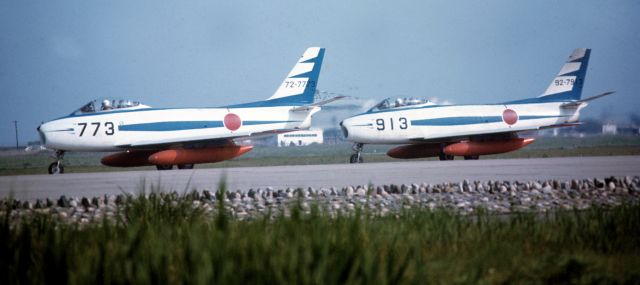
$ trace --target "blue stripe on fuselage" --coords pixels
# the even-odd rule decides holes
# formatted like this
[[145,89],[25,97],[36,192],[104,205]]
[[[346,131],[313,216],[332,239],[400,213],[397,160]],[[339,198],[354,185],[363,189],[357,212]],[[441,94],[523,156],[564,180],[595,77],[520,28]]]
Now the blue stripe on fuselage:
[[119,126],[119,131],[172,131],[189,130],[211,128],[223,127],[222,121],[174,121],[172,122],[162,122],[146,123],[123,125]]
[[[412,125],[421,126],[442,126],[465,125],[501,122],[503,117],[499,116],[469,116],[467,117],[451,117],[428,119],[416,120],[412,120],[411,123]],[[518,120],[527,120],[538,119],[555,118],[566,117],[564,116],[519,116]]]
[[[168,122],[160,122],[146,123],[123,125],[119,126],[119,131],[173,131],[190,130],[225,127],[222,121],[170,121]],[[247,126],[252,125],[261,125],[281,123],[286,123],[299,122],[301,121],[243,121],[242,124]]]
[[286,123],[299,123],[303,121],[244,121],[243,120],[242,125],[256,125],[267,124]]
[[459,107],[464,106],[493,106],[504,105],[502,106],[511,105],[525,105],[543,103],[555,103],[574,102],[577,100],[573,100],[563,99],[558,97],[548,98],[535,98],[525,99],[500,103],[482,104],[467,104],[445,105],[430,105],[414,107],[410,107],[392,108],[380,110],[369,110],[363,113],[360,113],[354,116],[370,114],[384,113],[391,112],[411,110],[425,109],[436,108]]

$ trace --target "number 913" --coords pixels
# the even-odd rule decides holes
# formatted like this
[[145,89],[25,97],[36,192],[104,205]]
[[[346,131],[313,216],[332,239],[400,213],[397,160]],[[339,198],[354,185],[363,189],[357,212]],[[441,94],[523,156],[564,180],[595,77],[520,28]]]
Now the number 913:
[[[401,129],[407,129],[408,127],[408,121],[405,117],[401,117],[397,119],[397,124],[400,130]],[[377,119],[376,120],[376,129],[380,131],[382,131],[386,129],[385,120],[381,118]],[[388,120],[389,124],[389,129],[393,131],[395,127],[393,118],[389,118]]]

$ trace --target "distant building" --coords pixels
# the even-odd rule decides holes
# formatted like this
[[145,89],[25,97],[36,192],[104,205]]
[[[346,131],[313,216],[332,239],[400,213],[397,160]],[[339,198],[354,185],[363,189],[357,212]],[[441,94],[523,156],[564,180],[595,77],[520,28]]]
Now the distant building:
[[616,135],[617,133],[617,125],[615,124],[607,123],[602,125],[602,134],[609,135]]
[[277,135],[278,147],[290,146],[300,146],[309,145],[313,143],[323,144],[323,129],[311,129],[309,130],[304,130],[285,133]]

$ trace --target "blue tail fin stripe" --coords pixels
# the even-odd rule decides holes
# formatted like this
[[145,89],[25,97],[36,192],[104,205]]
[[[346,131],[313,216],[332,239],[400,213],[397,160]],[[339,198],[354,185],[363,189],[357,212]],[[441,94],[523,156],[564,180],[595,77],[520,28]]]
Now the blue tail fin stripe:
[[308,78],[308,81],[302,94],[296,95],[273,99],[265,101],[267,103],[271,102],[275,105],[281,105],[284,103],[288,103],[293,106],[305,105],[313,103],[316,89],[323,60],[324,56],[325,49],[321,48],[318,53],[317,57],[305,61],[305,63],[313,62],[314,65],[311,71],[301,74],[296,75],[289,78]]
[[314,63],[313,67],[311,71],[306,72],[289,77],[287,78],[308,78],[307,83],[302,93],[294,95],[267,100],[247,103],[224,106],[230,108],[266,107],[293,106],[301,106],[311,104],[313,103],[318,82],[325,51],[325,48],[320,48],[316,57],[304,61],[299,63]]
[[[585,81],[591,50],[589,49],[584,49],[584,54],[580,57],[573,59],[569,58],[563,67],[568,63],[575,63],[579,62],[580,66],[577,70],[566,73],[562,73],[562,68],[559,74],[556,75],[551,83],[552,84],[557,80],[567,80],[566,77],[575,77],[571,90],[561,91],[559,92],[528,99],[518,100],[506,102],[504,104],[540,103],[551,102],[557,102],[576,101],[581,99],[582,91]],[[551,85],[547,90],[551,89]]]

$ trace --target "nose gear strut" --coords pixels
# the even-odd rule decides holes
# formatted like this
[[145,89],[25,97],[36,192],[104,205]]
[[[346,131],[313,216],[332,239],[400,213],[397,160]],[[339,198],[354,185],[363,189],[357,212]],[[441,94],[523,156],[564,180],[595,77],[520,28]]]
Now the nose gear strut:
[[363,159],[361,154],[364,144],[362,143],[354,143],[353,147],[352,148],[354,152],[354,153],[350,158],[350,163],[363,163]]
[[55,155],[56,161],[50,164],[48,168],[48,173],[53,175],[54,174],[60,174],[64,173],[64,168],[62,162],[65,152],[64,150],[56,150]]

